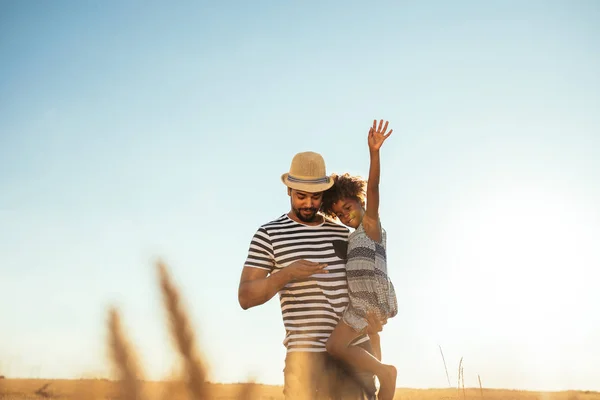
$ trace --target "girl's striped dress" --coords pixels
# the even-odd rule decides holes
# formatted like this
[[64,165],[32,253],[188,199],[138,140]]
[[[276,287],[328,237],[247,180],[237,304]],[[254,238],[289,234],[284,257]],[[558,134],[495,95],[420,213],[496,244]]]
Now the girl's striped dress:
[[381,231],[381,242],[379,243],[373,240],[366,234],[362,222],[355,231],[351,233],[348,239],[348,247],[346,264],[349,296],[349,304],[343,315],[343,321],[357,332],[362,332],[368,325],[366,318],[366,311],[373,311],[378,318],[383,319],[395,317],[398,311],[398,305],[394,287],[387,273],[386,244],[386,233],[378,220]]

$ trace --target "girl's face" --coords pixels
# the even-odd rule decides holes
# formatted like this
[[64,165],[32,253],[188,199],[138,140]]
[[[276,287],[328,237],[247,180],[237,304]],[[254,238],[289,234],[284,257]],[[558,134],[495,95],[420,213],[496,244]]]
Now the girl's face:
[[360,202],[355,199],[351,198],[345,198],[340,200],[332,205],[332,209],[335,213],[339,220],[345,225],[352,228],[356,229],[360,224],[362,220],[364,214],[364,210]]

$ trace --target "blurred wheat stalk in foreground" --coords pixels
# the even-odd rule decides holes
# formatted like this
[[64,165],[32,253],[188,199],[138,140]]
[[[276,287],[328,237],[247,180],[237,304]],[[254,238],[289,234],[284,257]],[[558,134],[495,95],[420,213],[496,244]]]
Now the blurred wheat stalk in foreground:
[[[197,348],[193,330],[187,312],[182,305],[180,292],[172,281],[167,266],[160,260],[156,265],[163,302],[168,318],[171,337],[175,344],[178,351],[185,375],[184,379],[189,395],[189,399],[197,400],[208,399],[210,394],[207,379],[207,365],[203,360]],[[146,400],[141,389],[140,381],[143,380],[143,372],[132,344],[127,338],[122,325],[120,314],[116,308],[112,307],[109,310],[108,329],[109,333],[108,348],[111,362],[119,384],[120,400]],[[252,398],[255,386],[252,382],[243,385],[237,396],[239,400],[244,400]],[[176,397],[166,392],[162,398],[170,399]]]

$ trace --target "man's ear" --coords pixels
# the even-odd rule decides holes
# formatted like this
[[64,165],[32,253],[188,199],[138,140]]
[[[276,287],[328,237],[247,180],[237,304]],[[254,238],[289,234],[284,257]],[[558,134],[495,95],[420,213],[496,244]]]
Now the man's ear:
[[287,190],[288,196],[291,196],[291,188],[288,187]]

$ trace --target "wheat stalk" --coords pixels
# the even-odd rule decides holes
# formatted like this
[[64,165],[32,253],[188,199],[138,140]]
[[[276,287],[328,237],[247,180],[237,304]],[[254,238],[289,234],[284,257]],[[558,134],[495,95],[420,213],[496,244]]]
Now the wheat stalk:
[[132,347],[125,335],[122,326],[120,316],[116,308],[109,309],[109,319],[108,323],[109,329],[109,351],[113,366],[119,381],[119,388],[121,395],[124,400],[140,400],[143,398],[138,380],[142,378],[142,373],[134,352]]
[[450,379],[449,376],[447,367],[441,346],[442,345],[438,345],[439,347],[442,358],[444,365],[445,370],[448,382],[448,386],[451,387]]
[[[181,297],[179,291],[173,282],[164,263],[160,261],[156,263],[164,305],[168,316],[171,336],[182,360],[186,377],[185,382],[190,398],[196,400],[208,399],[209,393],[209,386],[207,382],[207,367],[200,356],[197,348],[189,318],[181,303]],[[111,362],[119,381],[119,398],[123,400],[145,400],[142,395],[142,386],[140,382],[143,376],[141,367],[138,362],[133,347],[127,339],[122,326],[120,315],[116,308],[110,307],[109,312],[108,328],[109,334],[108,346]],[[257,385],[252,381],[242,385],[236,397],[237,400],[248,400],[256,398]],[[172,398],[178,383],[172,382],[163,394],[163,398]]]
[[464,366],[461,366],[461,375],[462,383],[463,395],[463,399],[466,399],[466,394],[464,384]]
[[478,373],[478,378],[480,389],[481,399],[483,400],[484,396],[483,398],[483,391],[481,381],[481,379]]
[[172,337],[185,367],[188,389],[193,399],[200,400],[208,397],[208,388],[206,384],[207,369],[198,354],[192,328],[188,317],[180,302],[180,294],[170,278],[166,265],[162,261],[158,261],[157,266],[162,294],[164,303],[169,319],[169,324]]
[[[462,356],[459,363],[458,372],[457,393],[457,396],[459,396],[460,391],[462,374],[463,370],[462,365],[463,361],[463,357]],[[464,396],[464,383],[463,385],[463,398]]]

